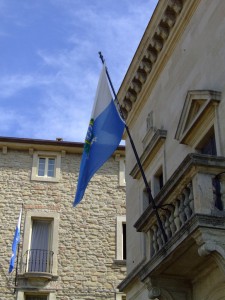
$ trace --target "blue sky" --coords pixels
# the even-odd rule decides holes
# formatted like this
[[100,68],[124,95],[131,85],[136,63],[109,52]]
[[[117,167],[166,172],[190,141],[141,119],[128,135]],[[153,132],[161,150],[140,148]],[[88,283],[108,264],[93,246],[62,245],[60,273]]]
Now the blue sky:
[[116,93],[120,86],[137,47],[158,0],[4,0],[0,0],[0,129],[0,136],[12,137],[46,139],[55,140],[58,136],[67,141],[83,142],[85,137],[91,112],[98,80],[101,69],[101,62],[98,55],[99,50],[103,53]]

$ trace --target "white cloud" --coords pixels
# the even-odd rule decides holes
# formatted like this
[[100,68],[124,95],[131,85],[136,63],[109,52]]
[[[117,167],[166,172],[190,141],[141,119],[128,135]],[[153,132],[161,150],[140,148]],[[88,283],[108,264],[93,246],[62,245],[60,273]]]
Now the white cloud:
[[[29,89],[35,100],[28,110],[28,115],[19,111],[18,107],[12,105],[7,108],[1,108],[3,114],[9,114],[4,120],[5,126],[0,129],[2,133],[11,136],[13,131],[14,136],[53,139],[61,136],[64,140],[83,141],[86,133],[98,79],[101,67],[101,63],[98,57],[98,51],[102,51],[107,63],[111,78],[117,91],[139,42],[152,11],[151,5],[155,5],[157,1],[140,1],[137,6],[136,1],[116,1],[107,0],[103,3],[99,0],[92,2],[84,0],[48,0],[51,5],[63,11],[68,30],[65,35],[60,36],[60,41],[65,43],[63,47],[43,48],[36,46],[36,52],[38,61],[35,65],[40,67],[33,70],[10,73],[0,77],[0,102],[6,98],[10,101],[11,97],[22,97],[23,92]],[[105,4],[113,6],[110,8],[103,7],[99,11],[99,7]],[[38,99],[36,93],[38,89],[41,98]],[[119,11],[120,4],[124,11]],[[17,126],[11,131],[15,122]]]
[[45,85],[47,85],[52,82],[52,78],[48,76],[43,76],[31,74],[16,74],[14,75],[7,75],[3,77],[0,78],[0,97],[3,98],[11,97],[20,91],[28,88],[40,86]]

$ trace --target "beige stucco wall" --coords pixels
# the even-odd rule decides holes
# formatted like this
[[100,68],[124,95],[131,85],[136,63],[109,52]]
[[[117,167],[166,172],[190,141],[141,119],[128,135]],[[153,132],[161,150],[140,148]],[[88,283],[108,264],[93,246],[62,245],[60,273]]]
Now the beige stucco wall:
[[[219,155],[225,155],[225,137],[223,133],[225,129],[224,115],[225,111],[225,87],[224,83],[225,73],[225,41],[224,37],[225,23],[224,15],[225,7],[225,1],[215,1],[205,0],[200,2],[189,23],[182,34],[177,41],[174,49],[166,64],[161,66],[160,72],[156,76],[154,84],[149,90],[145,89],[149,82],[152,78],[148,79],[142,88],[141,94],[144,98],[138,98],[132,109],[138,108],[136,112],[129,112],[132,117],[129,125],[133,139],[140,156],[143,152],[143,145],[142,141],[146,134],[146,120],[149,112],[153,111],[154,127],[167,130],[167,135],[165,143],[157,157],[152,162],[145,171],[147,179],[150,181],[155,172],[160,165],[160,158],[163,165],[164,175],[164,179],[168,180],[173,173],[188,153],[197,151],[189,146],[181,145],[175,138],[176,131],[186,96],[189,90],[213,90],[222,92],[221,102],[217,110],[217,124],[215,129],[217,138],[217,149]],[[143,245],[144,233],[137,233],[133,226],[140,216],[142,212],[142,197],[144,188],[143,179],[133,179],[129,174],[135,165],[136,161],[131,146],[127,140],[126,155],[127,208],[127,236],[129,248],[127,262],[128,274],[143,261],[147,257]],[[216,281],[219,277],[218,270],[211,274],[211,280],[204,277],[201,282],[202,286],[195,284],[194,289],[193,299],[208,299],[205,285],[209,286],[208,292],[216,289]],[[129,286],[128,299],[133,299],[135,292],[139,295],[135,299],[144,299],[146,296],[145,292],[140,292],[143,288],[136,284]],[[224,275],[219,284],[224,283]],[[219,296],[211,299],[224,299]]]
[[[175,140],[175,135],[181,113],[184,103],[186,95],[189,90],[199,90],[204,89],[222,91],[222,98],[218,113],[220,132],[224,132],[225,126],[223,119],[225,108],[224,96],[225,60],[225,41],[222,37],[225,26],[225,20],[222,13],[225,8],[225,2],[221,1],[201,1],[201,2],[190,23],[187,27],[183,35],[177,44],[172,56],[164,68],[140,113],[136,115],[135,121],[130,127],[133,138],[139,154],[143,152],[142,141],[146,133],[146,122],[147,116],[150,111],[154,112],[155,127],[167,130],[167,136],[164,149],[165,161],[166,179],[168,179],[187,154],[194,151],[191,147],[179,144],[179,141]],[[126,166],[127,198],[132,200],[132,208],[128,203],[127,208],[128,224],[132,224],[137,220],[140,215],[142,190],[139,188],[143,186],[142,180],[137,181],[131,178],[129,174],[136,162],[132,149],[127,141],[126,158]],[[142,256],[138,247],[134,247],[136,253],[131,252],[128,256],[128,266],[129,270],[140,261]],[[135,229],[128,225],[128,237],[128,243],[132,245],[136,245],[139,239],[140,233],[135,233]],[[224,135],[220,134],[220,139],[223,156],[224,155],[225,141]],[[145,171],[148,178],[153,175],[152,165]],[[133,265],[131,255],[137,258]]]
[[[61,178],[58,183],[31,181],[32,156],[28,150],[12,150],[9,145],[5,155],[0,148],[0,237],[1,241],[0,252],[0,300],[15,299],[13,291],[15,272],[8,274],[9,261],[11,256],[11,247],[15,228],[22,203],[24,204],[21,233],[24,234],[24,223],[27,214],[36,212],[46,214],[59,216],[57,271],[58,279],[49,283],[43,287],[37,287],[43,291],[47,290],[52,292],[50,299],[100,299],[105,298],[115,300],[116,286],[124,278],[126,271],[125,265],[119,265],[115,263],[116,255],[116,217],[125,215],[125,186],[119,186],[119,160],[113,157],[108,160],[92,179],[86,191],[85,197],[76,208],[72,207],[79,169],[81,154],[70,153],[63,154],[61,160]],[[20,292],[18,296],[22,299],[24,294]],[[22,250],[23,241],[21,242],[20,254]],[[35,290],[37,286],[29,286]],[[20,291],[27,291],[23,287]],[[24,283],[29,285],[25,279]]]

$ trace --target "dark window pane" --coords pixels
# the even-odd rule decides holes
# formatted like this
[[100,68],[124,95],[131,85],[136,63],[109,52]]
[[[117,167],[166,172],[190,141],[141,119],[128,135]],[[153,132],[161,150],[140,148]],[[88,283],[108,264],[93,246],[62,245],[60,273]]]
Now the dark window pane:
[[160,191],[161,190],[163,186],[163,173],[162,173],[158,176],[159,186]]
[[26,295],[26,298],[24,299],[29,300],[47,300],[47,295]]
[[122,224],[123,238],[123,260],[127,259],[126,258],[126,223],[124,223]]
[[217,155],[216,146],[215,137],[214,135],[212,136],[208,139],[206,141],[202,146],[200,149],[200,152],[203,154],[213,155]]

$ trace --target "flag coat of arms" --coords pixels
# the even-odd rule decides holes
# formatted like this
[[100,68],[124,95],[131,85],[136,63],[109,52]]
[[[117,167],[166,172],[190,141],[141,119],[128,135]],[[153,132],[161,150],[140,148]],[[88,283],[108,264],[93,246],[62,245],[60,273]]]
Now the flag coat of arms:
[[118,147],[121,140],[125,125],[124,121],[121,118],[112,97],[107,80],[105,65],[104,64],[101,72],[97,89],[95,100],[89,125],[85,141],[84,148],[81,160],[80,169],[78,180],[77,189],[73,205],[76,206],[82,199],[86,188],[94,173],[105,163]]
[[17,225],[15,231],[14,237],[12,245],[12,255],[10,260],[9,269],[9,273],[11,273],[14,267],[15,260],[17,251],[17,246],[20,240],[20,229],[21,223],[22,209],[21,209]]

